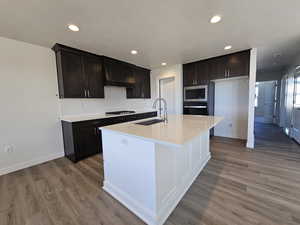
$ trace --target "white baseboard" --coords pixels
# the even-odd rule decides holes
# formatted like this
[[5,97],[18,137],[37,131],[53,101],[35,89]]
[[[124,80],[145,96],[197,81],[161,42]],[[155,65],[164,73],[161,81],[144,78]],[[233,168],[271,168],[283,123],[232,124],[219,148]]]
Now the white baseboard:
[[18,163],[14,165],[4,168],[0,168],[0,176],[3,175],[13,172],[30,167],[43,163],[49,161],[59,158],[64,157],[64,152],[58,152],[60,153],[56,153],[52,154],[42,157],[31,160],[24,162]]

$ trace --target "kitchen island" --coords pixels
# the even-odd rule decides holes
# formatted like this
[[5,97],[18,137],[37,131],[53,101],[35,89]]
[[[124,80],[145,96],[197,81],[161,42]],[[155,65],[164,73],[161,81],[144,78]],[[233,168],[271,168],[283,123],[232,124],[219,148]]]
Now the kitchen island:
[[137,122],[126,123],[103,127],[101,128],[102,132],[104,167],[104,182],[103,189],[119,201],[149,225],[159,225],[163,224],[210,159],[209,140],[209,130],[222,120],[221,117],[185,115],[171,115],[167,124],[163,122],[147,126],[136,124]]

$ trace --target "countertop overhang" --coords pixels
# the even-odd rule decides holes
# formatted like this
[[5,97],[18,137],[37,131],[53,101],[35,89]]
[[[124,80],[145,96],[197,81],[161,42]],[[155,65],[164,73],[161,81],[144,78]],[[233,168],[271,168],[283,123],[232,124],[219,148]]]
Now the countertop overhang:
[[[181,147],[188,142],[194,138],[209,130],[218,124],[223,118],[214,116],[188,115],[169,115],[168,123],[159,123],[147,126],[136,124],[136,123],[144,120],[130,122],[107,126],[98,129],[107,131],[116,132],[127,135],[155,142],[162,144],[173,145],[171,146]],[[148,120],[150,119],[143,119]]]

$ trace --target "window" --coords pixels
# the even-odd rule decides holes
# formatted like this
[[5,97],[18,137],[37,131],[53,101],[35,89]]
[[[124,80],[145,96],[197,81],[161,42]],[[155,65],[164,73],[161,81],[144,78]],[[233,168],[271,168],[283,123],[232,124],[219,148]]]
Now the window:
[[296,107],[300,107],[300,76],[298,76],[295,80],[295,105]]

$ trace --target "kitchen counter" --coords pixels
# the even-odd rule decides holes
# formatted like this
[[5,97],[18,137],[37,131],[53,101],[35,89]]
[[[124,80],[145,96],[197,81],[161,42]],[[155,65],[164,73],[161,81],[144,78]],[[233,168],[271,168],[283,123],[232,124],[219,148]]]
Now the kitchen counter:
[[209,130],[223,119],[219,117],[184,115],[170,115],[168,123],[159,123],[147,126],[136,124],[137,121],[102,127],[103,154],[104,164],[104,178],[103,189],[120,202],[145,222],[149,225],[162,225],[175,208],[186,192],[211,158],[210,147]]
[[141,110],[139,111],[135,111],[135,113],[131,113],[125,114],[114,115],[100,114],[88,114],[74,115],[62,116],[61,119],[62,121],[71,122],[76,122],[92,120],[102,119],[115,117],[122,116],[132,115],[145,113],[152,112],[156,112],[156,110]]
[[191,115],[169,115],[168,120],[168,124],[163,122],[147,126],[135,124],[142,121],[138,121],[127,123],[125,123],[107,126],[100,129],[105,130],[122,133],[124,134],[133,136],[163,144],[167,144],[176,146],[180,147],[190,140],[209,130],[223,119],[220,117],[211,116]]

